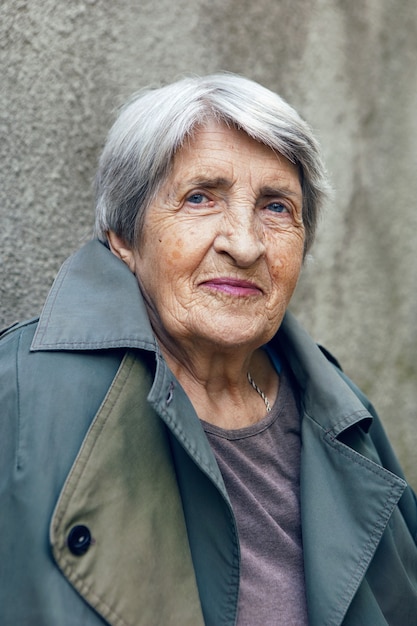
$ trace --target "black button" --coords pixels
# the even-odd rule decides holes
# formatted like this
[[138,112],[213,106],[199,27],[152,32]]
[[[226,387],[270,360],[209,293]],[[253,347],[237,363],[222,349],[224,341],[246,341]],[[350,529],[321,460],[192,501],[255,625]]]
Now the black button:
[[90,531],[86,526],[82,525],[78,525],[72,528],[68,536],[67,543],[69,550],[76,556],[81,556],[87,552],[91,544],[91,535]]

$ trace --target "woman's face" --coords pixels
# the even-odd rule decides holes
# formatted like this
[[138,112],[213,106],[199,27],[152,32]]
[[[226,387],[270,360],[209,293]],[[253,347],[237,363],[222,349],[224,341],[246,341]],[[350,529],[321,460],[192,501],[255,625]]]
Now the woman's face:
[[206,344],[222,349],[247,345],[253,349],[269,340],[278,329],[298,279],[303,257],[304,229],[302,218],[302,194],[297,168],[285,158],[250,138],[244,132],[213,122],[197,131],[175,157],[172,172],[147,212],[140,248],[130,252],[129,265],[136,275],[150,310],[151,319],[158,337],[183,347],[191,342],[201,348]]

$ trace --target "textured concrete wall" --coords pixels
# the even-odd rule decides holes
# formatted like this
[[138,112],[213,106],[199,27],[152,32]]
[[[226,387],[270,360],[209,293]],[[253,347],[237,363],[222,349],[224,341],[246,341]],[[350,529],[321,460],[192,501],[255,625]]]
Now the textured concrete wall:
[[315,338],[336,353],[351,376],[370,395],[379,410],[412,483],[417,487],[417,263],[415,250],[417,243],[417,3],[413,0],[255,0],[166,0],[154,1],[114,0],[2,0],[0,11],[0,195],[1,237],[0,325],[37,314],[53,278],[63,259],[90,235],[93,211],[91,184],[97,157],[115,108],[142,85],[171,80],[185,72],[206,73],[222,69],[242,73],[281,93],[310,121],[322,141],[335,192],[334,199],[325,216],[313,254],[306,267],[293,306]]

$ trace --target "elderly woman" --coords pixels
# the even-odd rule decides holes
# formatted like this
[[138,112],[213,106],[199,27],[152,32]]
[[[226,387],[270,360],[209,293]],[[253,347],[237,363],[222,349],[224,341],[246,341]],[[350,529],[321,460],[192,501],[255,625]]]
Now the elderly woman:
[[188,79],[137,95],[122,111],[110,133],[100,161],[97,182],[96,238],[70,258],[60,270],[40,317],[6,331],[1,342],[1,426],[0,487],[2,560],[0,612],[3,624],[61,626],[104,624],[159,626],[386,625],[415,624],[417,612],[417,506],[376,415],[366,399],[286,311],[313,238],[318,212],[328,188],[318,148],[309,128],[283,99],[251,81],[230,74]]

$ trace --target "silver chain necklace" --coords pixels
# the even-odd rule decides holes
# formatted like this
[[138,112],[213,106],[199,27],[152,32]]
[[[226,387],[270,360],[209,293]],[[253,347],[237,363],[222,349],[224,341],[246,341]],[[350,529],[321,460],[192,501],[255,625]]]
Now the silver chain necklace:
[[248,371],[247,376],[249,382],[256,392],[260,395],[264,402],[266,407],[267,412],[271,412],[271,406],[269,401],[267,397],[264,392],[260,389],[253,379],[250,373]]

